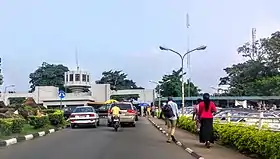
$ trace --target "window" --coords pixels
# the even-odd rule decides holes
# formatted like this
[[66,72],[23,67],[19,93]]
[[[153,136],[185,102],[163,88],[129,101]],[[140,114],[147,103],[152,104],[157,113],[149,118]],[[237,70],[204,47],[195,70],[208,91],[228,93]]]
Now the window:
[[74,113],[78,113],[91,112],[95,112],[93,108],[91,107],[78,107],[72,112]]
[[75,74],[75,81],[80,81],[80,74]]
[[66,82],[68,82],[68,74],[66,74]]
[[129,104],[116,104],[112,106],[112,107],[116,105],[122,110],[124,110],[133,109],[131,105]]
[[89,82],[89,75],[87,75],[87,82]]
[[73,74],[70,74],[70,81],[73,81]]
[[86,74],[83,74],[82,77],[82,81],[85,82],[87,81],[86,78],[87,77]]

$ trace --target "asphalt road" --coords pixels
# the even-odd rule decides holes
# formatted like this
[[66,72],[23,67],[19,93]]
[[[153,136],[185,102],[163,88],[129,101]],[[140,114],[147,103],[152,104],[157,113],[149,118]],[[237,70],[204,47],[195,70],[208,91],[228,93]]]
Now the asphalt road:
[[121,128],[119,132],[114,132],[113,128],[109,128],[105,126],[101,126],[95,129],[93,128],[65,129],[56,133],[30,141],[26,141],[21,143],[0,149],[0,159],[21,159],[25,158],[32,159],[77,159],[81,158],[96,159],[112,159],[116,158],[129,159],[150,159],[154,158],[161,159],[194,159],[189,154],[173,143],[171,144],[166,143],[166,137],[150,124],[147,119],[139,119],[135,128],[125,127],[126,128]]

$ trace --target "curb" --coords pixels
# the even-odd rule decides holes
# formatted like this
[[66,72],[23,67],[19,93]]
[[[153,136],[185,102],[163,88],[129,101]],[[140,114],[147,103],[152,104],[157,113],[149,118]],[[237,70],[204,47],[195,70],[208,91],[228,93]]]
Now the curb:
[[[179,141],[178,141],[175,139],[172,140],[177,144],[175,145],[177,145],[184,149],[186,151],[191,155],[197,159],[204,159],[203,157],[195,152],[190,148],[188,147],[184,144]],[[154,126],[162,133],[167,136],[168,136],[168,132],[167,132],[162,128],[155,123],[154,121],[149,118],[148,119],[152,124]]]
[[61,128],[50,129],[46,131],[43,131],[35,133],[22,136],[19,136],[15,138],[13,138],[6,140],[0,140],[0,147],[5,147],[16,144],[20,142],[21,142],[34,139],[39,137],[46,136],[48,134],[50,134],[60,130],[64,129],[64,127],[59,127]]

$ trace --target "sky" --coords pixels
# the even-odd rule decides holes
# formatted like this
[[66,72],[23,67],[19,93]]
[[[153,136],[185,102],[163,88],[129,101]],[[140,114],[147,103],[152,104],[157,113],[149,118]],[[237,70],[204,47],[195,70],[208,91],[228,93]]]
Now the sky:
[[[91,77],[94,81],[100,78],[102,72],[110,69],[123,71],[140,86],[147,88],[155,88],[154,84],[149,83],[150,80],[159,81],[164,74],[168,74],[181,67],[179,56],[173,53],[159,50],[160,45],[170,48],[182,53],[202,45],[206,45],[207,49],[203,51],[196,51],[191,54],[190,68],[184,68],[187,72],[187,78],[191,78],[193,82],[201,88],[203,92],[213,92],[212,86],[217,87],[220,77],[226,75],[223,68],[245,60],[236,51],[237,47],[251,40],[251,28],[257,28],[257,38],[268,37],[272,33],[280,29],[280,19],[279,0],[237,0],[233,1],[225,0],[145,0],[138,1],[134,0],[26,0],[0,0],[0,56],[2,60],[2,66],[4,77],[4,83],[2,87],[12,84],[16,85],[14,89],[18,92],[26,92],[29,88],[29,74],[34,71],[44,62],[55,64],[62,64],[72,69],[76,68],[75,52],[77,48],[80,68],[91,73]],[[186,16],[188,12],[190,27],[186,28]]]

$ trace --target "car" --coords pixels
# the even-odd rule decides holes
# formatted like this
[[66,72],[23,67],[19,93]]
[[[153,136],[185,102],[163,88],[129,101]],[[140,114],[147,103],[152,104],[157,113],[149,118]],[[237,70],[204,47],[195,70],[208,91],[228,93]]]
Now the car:
[[64,117],[65,119],[69,119],[69,118],[73,111],[77,106],[70,106],[66,107],[62,109],[64,113]]
[[98,125],[99,127],[99,116],[96,112],[94,108],[91,106],[79,106],[75,108],[69,118],[71,124],[71,128],[75,128],[77,126],[86,125],[93,126],[95,129]]
[[111,104],[110,109],[108,111],[108,126],[112,126],[112,121],[111,116],[112,118],[111,112],[111,108],[116,105],[120,108],[120,123],[121,125],[126,124],[128,124],[132,126],[133,127],[137,126],[136,125],[136,114],[137,112],[135,111],[133,106],[132,103],[128,102],[117,102],[119,103],[115,103]]
[[110,105],[108,104],[104,104],[106,105],[103,105],[97,109],[96,110],[96,111],[100,118],[107,118],[108,114],[108,109],[109,111]]

